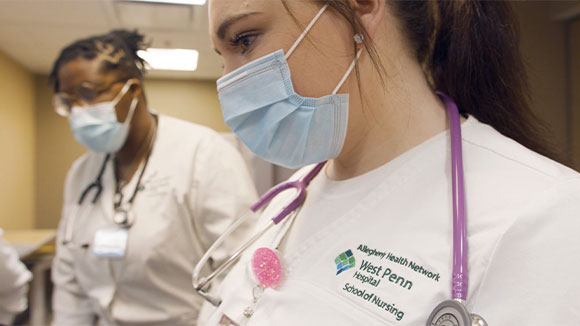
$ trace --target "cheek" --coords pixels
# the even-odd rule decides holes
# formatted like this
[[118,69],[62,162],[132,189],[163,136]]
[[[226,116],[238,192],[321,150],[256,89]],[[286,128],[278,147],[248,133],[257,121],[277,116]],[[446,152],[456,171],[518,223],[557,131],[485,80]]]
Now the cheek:
[[292,79],[292,83],[295,90],[299,95],[307,97],[321,97],[330,94],[338,82],[340,71],[336,65],[330,65],[328,60],[322,55],[313,53],[312,55],[309,55],[307,60],[295,58],[295,60],[290,59],[289,63]]
[[[346,72],[352,60],[353,55],[345,55],[338,57],[330,57],[314,50],[305,58],[290,58],[289,63],[294,89],[299,95],[307,97],[320,97],[330,95]],[[339,93],[349,93],[348,83],[344,83]]]
[[[301,42],[288,60],[295,90],[300,95],[310,97],[319,97],[331,94],[334,89],[346,72],[354,57],[353,50],[352,32],[342,19],[334,16],[322,17],[305,39]],[[348,90],[343,86],[340,92],[347,94]]]
[[240,59],[235,57],[229,58],[224,56],[223,59],[223,67],[222,76],[224,76],[230,73],[243,65],[243,64]]

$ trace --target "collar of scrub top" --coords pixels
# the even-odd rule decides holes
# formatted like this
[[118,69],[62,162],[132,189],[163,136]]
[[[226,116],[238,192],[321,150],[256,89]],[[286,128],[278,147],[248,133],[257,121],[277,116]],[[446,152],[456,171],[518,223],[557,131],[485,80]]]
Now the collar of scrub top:
[[[241,254],[264,234],[273,226],[278,224],[289,216],[296,212],[302,205],[306,198],[308,185],[312,180],[321,170],[327,161],[325,161],[315,165],[306,175],[298,180],[284,182],[270,189],[255,203],[250,207],[250,211],[236,220],[215,242],[206,252],[196,265],[192,273],[192,282],[196,291],[209,302],[216,306],[221,303],[221,299],[214,298],[208,294],[206,288],[215,277],[220,274],[239,258]],[[296,189],[296,194],[292,200],[285,206],[258,232],[228,259],[214,270],[211,274],[206,277],[201,277],[200,274],[202,269],[209,259],[214,250],[219,247],[230,234],[250,215],[262,209],[276,197],[280,193],[289,189]]]

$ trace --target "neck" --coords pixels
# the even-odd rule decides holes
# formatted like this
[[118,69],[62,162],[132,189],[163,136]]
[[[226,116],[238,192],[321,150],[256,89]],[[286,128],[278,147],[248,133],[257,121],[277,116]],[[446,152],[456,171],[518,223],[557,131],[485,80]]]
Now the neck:
[[[156,130],[156,122],[154,116],[144,110],[140,112],[147,112],[135,120],[131,128],[129,135],[125,144],[121,150],[115,154],[120,174],[119,177],[122,181],[128,181],[132,176],[141,162],[147,154],[152,144]],[[137,111],[136,113],[134,118],[137,118]]]
[[[331,179],[342,180],[358,176],[379,167],[448,128],[446,111],[444,106],[430,88],[420,67],[412,61],[400,57],[395,60],[387,61],[391,58],[383,58],[384,63],[389,62],[393,64],[386,66],[387,74],[385,81],[386,88],[383,86],[368,57],[363,55],[361,62],[361,76],[374,76],[361,82],[362,93],[353,92],[350,100],[349,123],[346,141],[339,156],[330,161],[326,173]],[[350,90],[358,90],[356,78],[350,81]]]

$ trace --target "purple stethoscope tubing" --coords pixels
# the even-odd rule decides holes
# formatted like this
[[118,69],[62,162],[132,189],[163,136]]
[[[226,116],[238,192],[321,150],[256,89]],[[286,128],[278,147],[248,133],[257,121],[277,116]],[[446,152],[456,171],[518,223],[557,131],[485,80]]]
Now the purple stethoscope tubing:
[[[452,204],[453,212],[453,259],[452,282],[452,299],[466,300],[467,294],[467,240],[465,198],[462,152],[462,144],[460,120],[458,109],[454,101],[448,96],[441,92],[436,92],[443,102],[447,110],[450,127],[451,153]],[[306,188],[311,181],[319,172],[326,162],[321,162],[316,165],[308,174],[299,180],[280,184],[271,189],[258,200],[255,204],[251,206],[252,211],[256,212],[272,200],[276,195],[285,190],[291,188],[297,188],[297,196],[275,216],[271,219],[276,225],[292,212],[302,205],[306,197]]]
[[453,230],[453,259],[452,282],[452,299],[466,300],[467,294],[467,238],[464,183],[462,152],[462,144],[460,120],[459,113],[456,105],[452,99],[446,95],[440,92],[436,92],[446,106],[449,115],[451,148],[451,164],[452,186]]
[[[467,246],[465,201],[463,177],[462,146],[460,119],[457,107],[453,100],[442,92],[436,92],[446,106],[448,112],[450,128],[451,152],[452,193],[453,215],[453,260],[452,283],[452,298],[456,300],[465,301],[467,294]],[[255,213],[266,206],[272,199],[285,190],[294,188],[297,192],[292,201],[280,210],[262,230],[256,234],[239,249],[225,262],[220,265],[208,277],[201,277],[201,268],[208,260],[210,255],[241,222],[246,215],[242,216],[223,233],[206,252],[196,265],[192,274],[192,280],[195,290],[213,305],[218,306],[222,300],[210,296],[204,289],[208,283],[236,260],[241,254],[245,250],[267,231],[271,226],[276,225],[301,207],[306,198],[307,187],[312,180],[321,170],[327,161],[315,165],[306,175],[296,181],[284,182],[270,189],[255,203],[250,207],[251,212]]]
[[284,182],[267,191],[259,200],[250,207],[251,212],[254,213],[266,206],[275,197],[282,192],[288,189],[296,189],[297,193],[291,202],[276,214],[267,225],[244,244],[229,258],[206,277],[201,277],[201,271],[203,266],[209,259],[211,254],[225,239],[233,230],[237,228],[248,215],[248,213],[238,218],[233,224],[228,227],[220,237],[214,242],[197,263],[192,272],[192,283],[196,291],[209,302],[216,306],[221,303],[221,299],[211,296],[205,289],[209,282],[222,272],[237,260],[243,252],[265,233],[274,225],[276,225],[294,212],[300,208],[306,198],[307,187],[312,180],[320,171],[326,162],[325,161],[315,165],[305,176],[296,181],[292,181]]
[[275,216],[271,220],[276,224],[277,224],[302,205],[306,197],[306,191],[307,187],[312,180],[320,171],[326,162],[326,161],[314,165],[316,166],[307,174],[297,181],[291,181],[282,183],[270,189],[254,204],[249,208],[255,213],[266,205],[277,195],[286,189],[295,188],[297,191],[296,197]]

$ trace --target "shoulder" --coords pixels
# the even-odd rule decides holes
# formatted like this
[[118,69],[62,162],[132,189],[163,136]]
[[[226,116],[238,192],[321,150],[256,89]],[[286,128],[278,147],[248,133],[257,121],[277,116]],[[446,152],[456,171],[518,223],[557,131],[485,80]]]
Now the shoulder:
[[223,137],[211,128],[165,115],[159,115],[159,129],[158,140],[165,146],[175,149],[175,146],[183,146],[188,147],[194,150],[199,147],[210,147],[215,146],[216,151],[229,145]]
[[[514,173],[519,177],[527,176],[536,179],[544,180],[547,182],[553,182],[561,179],[574,178],[580,177],[579,173],[561,164],[539,154],[534,152],[513,140],[503,135],[490,126],[480,122],[471,116],[463,128],[463,132],[462,137],[464,145],[464,156],[472,157],[480,161],[490,169]],[[477,167],[473,159],[470,163]]]
[[530,150],[511,139],[501,134],[490,126],[479,122],[471,117],[463,128],[463,152],[466,192],[471,201],[471,209],[478,211],[484,211],[494,207],[519,205],[523,205],[536,196],[545,196],[545,190],[574,192],[573,188],[580,182],[580,174],[572,169]]
[[189,142],[193,141],[194,142],[199,139],[208,138],[218,136],[217,132],[208,127],[165,115],[160,114],[158,115],[159,127],[159,132],[164,136],[173,138],[182,139],[183,136],[194,137],[194,139],[187,139]]
[[[540,278],[547,278],[554,273],[553,267],[559,265],[565,270],[579,267],[577,263],[572,263],[569,258],[580,254],[580,242],[577,235],[580,231],[580,174],[561,164],[534,152],[506,137],[487,125],[474,121],[464,129],[464,144],[465,176],[469,225],[472,234],[484,235],[495,230],[494,247],[485,279],[485,286],[489,291],[482,291],[482,297],[492,292],[489,288],[497,281],[497,290],[515,295],[527,291],[526,286],[532,286]],[[523,277],[525,271],[534,273],[532,277]],[[506,278],[511,278],[509,288],[505,284]],[[565,279],[569,275],[562,271],[561,277]],[[573,285],[580,290],[580,281]]]
[[243,173],[244,175],[248,173],[245,163],[239,150],[222,135],[210,128],[167,116],[159,115],[159,132],[155,152],[159,159],[163,160],[163,164],[169,163],[173,166],[178,166],[184,169],[191,170],[194,178],[207,180],[213,178],[218,174],[234,175]]

